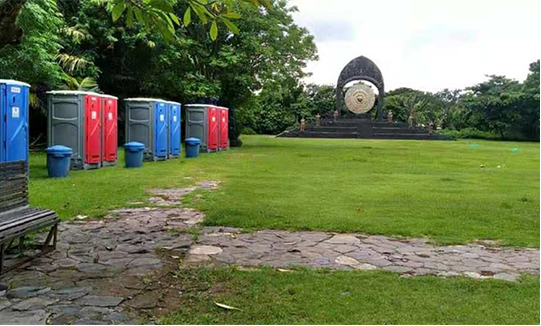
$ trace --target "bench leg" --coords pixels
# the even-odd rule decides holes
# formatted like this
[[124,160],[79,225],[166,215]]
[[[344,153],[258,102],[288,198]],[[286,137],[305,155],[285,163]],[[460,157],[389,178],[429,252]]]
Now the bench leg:
[[5,244],[3,243],[1,244],[0,245],[0,276],[3,272],[3,266],[4,254]]
[[53,243],[53,250],[56,250],[57,243],[58,229],[58,224],[59,223],[55,224],[53,228],[54,228]]
[[24,244],[25,236],[21,236],[19,239],[19,241],[18,246],[20,251],[23,252],[24,250]]

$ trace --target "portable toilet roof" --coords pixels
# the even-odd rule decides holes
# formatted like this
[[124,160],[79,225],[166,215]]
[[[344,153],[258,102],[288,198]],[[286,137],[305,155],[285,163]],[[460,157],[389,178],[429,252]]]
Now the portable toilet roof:
[[217,107],[216,105],[210,104],[185,104],[185,106],[196,107],[207,107],[211,106],[213,107]]
[[127,98],[123,100],[126,101],[134,101],[151,102],[156,101],[165,102],[169,102],[162,99],[153,98],[149,98],[139,97],[141,98],[135,97],[137,98]]
[[103,95],[95,92],[86,91],[70,90],[52,90],[54,91],[50,91],[46,92],[46,94],[57,95],[90,95],[101,96]]
[[118,100],[118,97],[113,96],[108,94],[98,94],[102,97],[104,97],[116,99]]
[[16,80],[8,79],[0,79],[0,84],[4,84],[17,85],[21,86],[32,87],[27,83],[21,82]]

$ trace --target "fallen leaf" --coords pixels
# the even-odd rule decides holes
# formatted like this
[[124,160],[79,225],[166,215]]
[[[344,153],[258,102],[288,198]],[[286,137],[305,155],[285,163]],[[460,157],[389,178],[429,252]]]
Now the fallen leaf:
[[221,303],[215,302],[214,302],[216,305],[224,309],[231,310],[235,310],[242,311],[241,309],[227,305]]
[[281,272],[292,272],[292,270],[284,269],[282,269],[278,268],[277,270]]

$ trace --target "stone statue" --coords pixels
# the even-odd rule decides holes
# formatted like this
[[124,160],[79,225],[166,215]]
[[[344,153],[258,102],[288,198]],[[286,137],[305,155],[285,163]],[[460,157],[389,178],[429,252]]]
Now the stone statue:
[[303,132],[305,131],[305,121],[304,117],[302,117],[300,123],[300,131]]
[[336,122],[338,117],[339,117],[339,111],[337,110],[336,109],[333,113],[333,118],[334,122]]
[[321,123],[320,122],[321,116],[319,112],[316,114],[316,127],[320,127]]
[[413,117],[411,114],[408,118],[408,125],[411,130],[413,127]]
[[391,110],[389,110],[387,115],[387,119],[389,123],[392,123],[393,121],[393,114]]

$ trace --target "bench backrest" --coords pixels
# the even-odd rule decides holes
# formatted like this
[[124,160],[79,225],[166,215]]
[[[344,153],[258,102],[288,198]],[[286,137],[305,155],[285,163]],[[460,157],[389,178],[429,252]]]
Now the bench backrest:
[[17,161],[15,162],[0,163],[0,214],[7,211],[28,206],[28,186],[27,161]]

